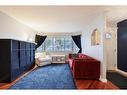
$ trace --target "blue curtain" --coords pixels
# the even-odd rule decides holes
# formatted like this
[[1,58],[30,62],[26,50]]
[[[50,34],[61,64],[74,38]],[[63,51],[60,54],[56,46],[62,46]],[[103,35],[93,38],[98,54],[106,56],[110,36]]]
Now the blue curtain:
[[35,38],[35,42],[37,43],[36,48],[36,49],[40,46],[42,45],[45,40],[47,36],[36,35]]
[[75,43],[80,50],[79,49],[78,53],[82,53],[81,40],[81,35],[74,35],[76,36],[72,36],[72,38]]

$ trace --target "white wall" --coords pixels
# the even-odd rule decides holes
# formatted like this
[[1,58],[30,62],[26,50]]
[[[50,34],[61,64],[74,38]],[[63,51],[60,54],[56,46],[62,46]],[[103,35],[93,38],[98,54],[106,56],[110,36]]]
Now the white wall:
[[110,22],[110,25],[107,21],[107,25],[106,32],[111,34],[111,38],[109,39],[104,40],[106,41],[106,54],[107,66],[107,70],[116,70],[117,68],[117,25],[113,23],[111,24]]
[[15,39],[19,40],[28,41],[28,38],[32,38],[33,42],[34,41],[35,35],[36,32],[30,28],[17,21],[11,17],[1,12],[0,13],[0,39],[5,38],[11,39]]
[[[104,41],[105,25],[106,23],[104,22],[106,21],[105,18],[104,13],[99,13],[101,14],[95,14],[89,17],[89,20],[88,20],[86,25],[84,25],[84,30],[82,34],[82,43],[83,53],[95,58],[101,61],[101,78],[104,82],[106,79],[106,65],[104,55]],[[100,32],[101,38],[101,43],[100,45],[92,46],[91,45],[91,35],[93,30],[97,28]]]
[[[90,18],[89,23],[86,23],[88,24],[84,26],[84,30],[82,34],[82,43],[83,53],[87,54],[99,60],[103,61],[103,51],[102,53],[103,49],[103,39],[104,25],[104,17],[101,13],[100,15],[96,15],[96,17],[94,14],[94,16]],[[96,29],[96,27],[99,31],[101,36],[101,44],[100,45],[92,46],[91,45],[91,35],[94,29]]]

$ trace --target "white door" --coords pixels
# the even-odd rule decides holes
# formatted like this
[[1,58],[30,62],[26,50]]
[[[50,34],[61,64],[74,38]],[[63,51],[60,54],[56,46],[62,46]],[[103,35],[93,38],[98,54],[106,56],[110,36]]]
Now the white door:
[[115,28],[110,28],[107,32],[111,34],[111,38],[110,39],[106,39],[106,58],[107,60],[106,59],[107,63],[107,70],[115,70],[117,66],[117,29],[116,28],[114,29]]

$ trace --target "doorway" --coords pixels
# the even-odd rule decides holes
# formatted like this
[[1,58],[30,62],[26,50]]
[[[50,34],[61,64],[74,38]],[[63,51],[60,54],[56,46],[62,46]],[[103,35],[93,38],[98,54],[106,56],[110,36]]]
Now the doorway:
[[107,30],[107,34],[108,33],[110,37],[106,37],[106,57],[107,67],[107,71],[115,71],[117,67],[117,29],[115,28],[110,28]]
[[[126,75],[127,75],[127,20],[120,22],[117,24],[118,29],[111,29],[107,31],[110,31],[112,36],[111,39],[108,40],[107,38],[106,42],[107,48],[106,46],[107,52],[106,50],[107,54],[106,56],[107,58],[107,79],[117,86],[122,89],[127,89],[127,83],[126,85],[127,77]],[[126,72],[126,74],[123,73],[124,72]]]
[[118,50],[118,65],[117,63],[118,70],[122,71],[127,73],[127,20],[123,20],[125,21],[119,22],[117,26],[118,26],[118,40],[117,38],[118,43],[117,48],[118,46],[117,52]]

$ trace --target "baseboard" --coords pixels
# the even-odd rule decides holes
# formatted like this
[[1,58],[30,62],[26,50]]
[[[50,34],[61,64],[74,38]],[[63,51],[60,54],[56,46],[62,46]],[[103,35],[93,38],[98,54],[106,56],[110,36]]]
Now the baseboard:
[[105,83],[107,83],[107,79],[101,78],[99,80]]
[[125,76],[126,78],[127,76],[127,72],[121,71],[123,70],[116,69],[117,72]]

